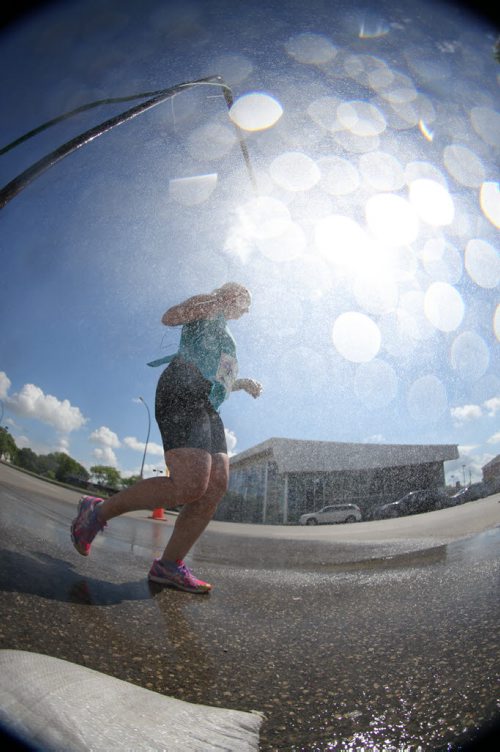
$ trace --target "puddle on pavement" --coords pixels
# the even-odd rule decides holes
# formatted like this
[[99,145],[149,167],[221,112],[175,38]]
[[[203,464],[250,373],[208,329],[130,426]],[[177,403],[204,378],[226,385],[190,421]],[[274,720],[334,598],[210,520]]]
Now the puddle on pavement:
[[476,561],[500,556],[500,526],[467,538],[453,542],[446,546],[447,552],[447,560],[451,562],[458,560],[472,561]]

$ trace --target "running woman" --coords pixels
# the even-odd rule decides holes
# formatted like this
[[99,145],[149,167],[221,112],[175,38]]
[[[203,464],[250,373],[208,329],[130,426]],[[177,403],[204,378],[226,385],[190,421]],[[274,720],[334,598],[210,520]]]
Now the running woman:
[[251,293],[240,284],[230,282],[208,294],[197,295],[167,310],[161,319],[165,326],[182,326],[179,350],[175,355],[148,364],[154,366],[170,362],[158,380],[155,403],[155,415],[161,434],[169,476],[145,479],[105,500],[85,495],[79,502],[78,513],[71,526],[71,537],[76,550],[85,557],[89,555],[92,541],[110,519],[128,512],[146,509],[182,507],[162,557],[154,560],[148,575],[150,581],[194,593],[207,593],[211,588],[210,584],[196,578],[184,562],[185,557],[206,528],[228,487],[229,463],[224,427],[218,409],[232,391],[243,390],[255,398],[261,394],[262,385],[253,379],[237,378],[238,368],[235,342],[227,326],[227,320],[239,318],[248,311],[251,304]]

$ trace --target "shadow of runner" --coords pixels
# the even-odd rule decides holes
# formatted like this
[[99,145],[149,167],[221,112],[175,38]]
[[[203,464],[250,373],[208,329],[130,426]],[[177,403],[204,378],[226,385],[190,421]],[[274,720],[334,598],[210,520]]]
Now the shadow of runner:
[[51,600],[63,602],[103,606],[118,604],[127,601],[148,600],[153,595],[145,578],[138,581],[114,583],[93,577],[84,577],[68,562],[41,552],[34,552],[29,555],[5,549],[0,549],[0,590],[6,592],[14,592],[37,596]]

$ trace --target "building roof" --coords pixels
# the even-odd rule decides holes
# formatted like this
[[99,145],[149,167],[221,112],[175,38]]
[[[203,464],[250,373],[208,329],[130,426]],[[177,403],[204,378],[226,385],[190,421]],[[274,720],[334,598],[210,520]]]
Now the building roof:
[[301,440],[281,438],[271,438],[236,455],[231,458],[231,467],[236,468],[257,460],[270,459],[276,463],[280,473],[295,472],[324,472],[372,469],[441,462],[459,458],[457,445],[397,445],[368,443],[364,444]]
[[500,465],[500,455],[498,455],[495,457],[483,466],[482,468],[483,472],[486,469],[493,469],[496,465]]

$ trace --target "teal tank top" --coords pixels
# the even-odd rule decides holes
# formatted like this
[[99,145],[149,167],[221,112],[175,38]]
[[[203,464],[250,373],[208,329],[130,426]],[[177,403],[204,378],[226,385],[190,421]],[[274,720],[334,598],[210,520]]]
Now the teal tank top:
[[196,366],[205,379],[211,382],[212,386],[209,397],[211,404],[217,410],[230,393],[238,372],[238,366],[235,341],[229,330],[224,316],[220,313],[216,318],[196,321],[183,325],[178,353],[147,363],[154,367],[167,363],[177,355]]

